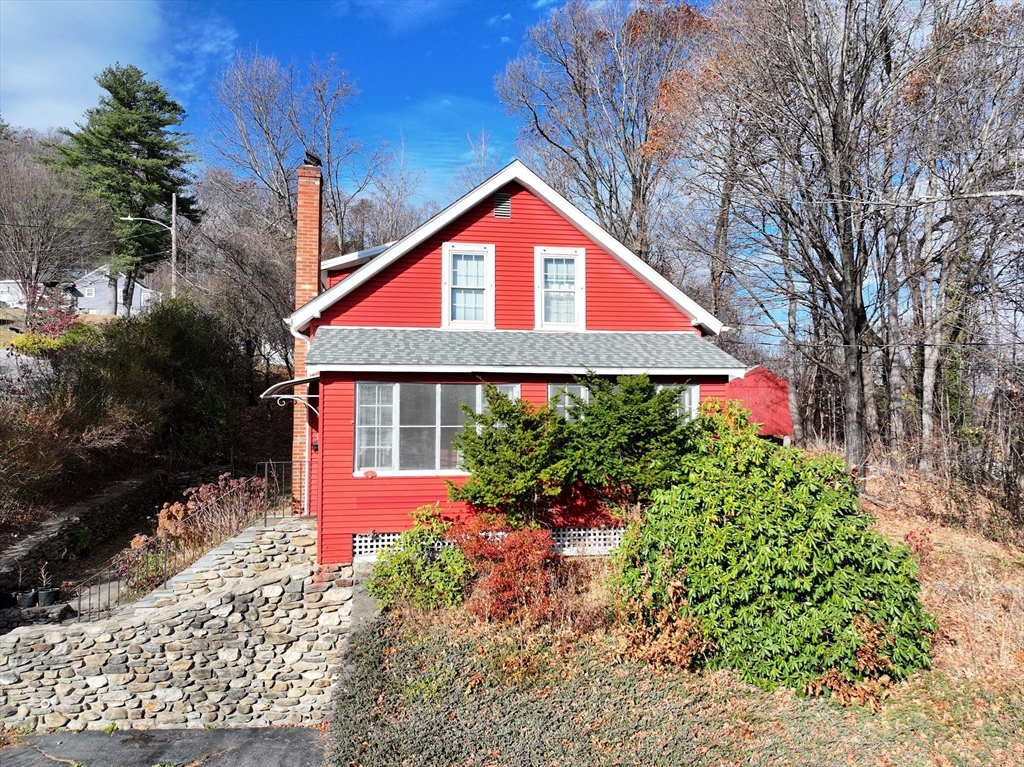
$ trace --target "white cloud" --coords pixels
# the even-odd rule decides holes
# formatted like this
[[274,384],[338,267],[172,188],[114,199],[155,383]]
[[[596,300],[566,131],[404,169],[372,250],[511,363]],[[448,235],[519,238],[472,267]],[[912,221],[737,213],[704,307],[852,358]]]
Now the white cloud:
[[444,18],[459,10],[460,6],[465,5],[465,0],[338,0],[334,6],[335,12],[343,16],[352,13],[375,18],[385,24],[395,33],[406,33]]
[[511,42],[511,38],[506,36],[502,36],[500,40],[500,44],[505,45],[503,44],[507,44]]
[[544,8],[545,7],[556,4],[560,0],[535,0],[533,4],[533,8],[536,9]]
[[214,18],[192,12],[187,16],[174,4],[162,4],[156,0],[52,0],[48,3],[30,0],[0,0],[0,113],[10,125],[43,130],[54,127],[70,127],[84,120],[84,110],[97,105],[101,92],[93,77],[114,63],[133,64],[164,85],[175,99],[186,102],[197,80],[205,75],[210,63],[226,57],[233,50],[234,30]]
[[488,26],[496,26],[504,22],[510,21],[512,17],[510,13],[506,13],[503,15],[497,15],[489,17],[486,22]]
[[92,77],[115,62],[135,64],[147,72],[157,63],[149,52],[160,35],[159,5],[152,0],[137,2],[116,2],[108,0],[82,0],[78,2],[33,2],[29,0],[0,0],[0,111],[7,122],[15,126],[36,128],[69,127],[82,120],[85,109],[96,105],[101,90]]

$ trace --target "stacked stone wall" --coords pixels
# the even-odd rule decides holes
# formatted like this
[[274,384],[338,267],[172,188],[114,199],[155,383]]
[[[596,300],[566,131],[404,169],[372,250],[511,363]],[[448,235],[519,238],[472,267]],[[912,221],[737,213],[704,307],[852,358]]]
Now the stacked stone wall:
[[89,730],[167,727],[254,726],[273,724],[316,725],[326,717],[334,677],[351,622],[352,574],[350,567],[321,572],[315,566],[315,523],[288,519],[266,528],[253,528],[216,550],[173,581],[165,592],[158,592],[121,615],[91,624],[19,628],[0,638],[0,724],[9,728]]

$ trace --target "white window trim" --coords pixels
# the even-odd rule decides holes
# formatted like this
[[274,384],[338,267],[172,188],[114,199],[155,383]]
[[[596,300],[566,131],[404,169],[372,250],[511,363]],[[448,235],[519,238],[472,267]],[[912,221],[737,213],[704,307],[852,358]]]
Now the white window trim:
[[84,288],[84,294],[83,294],[85,298],[95,298],[95,287],[90,286]]
[[656,386],[656,391],[660,393],[666,388],[684,388],[687,399],[689,404],[690,418],[695,418],[699,415],[700,409],[700,385],[697,383],[686,383],[684,384],[660,384]]
[[[586,287],[585,248],[575,248],[544,246],[535,246],[535,329],[554,330],[586,330]],[[543,266],[545,258],[574,258],[576,262],[575,275],[575,300],[576,316],[574,323],[553,323],[544,321],[544,281]]]
[[[485,244],[446,242],[442,244],[442,307],[441,328],[495,329],[495,245]],[[451,319],[451,273],[453,253],[484,256],[485,275],[484,296],[484,322],[457,321]]]
[[570,400],[570,395],[566,388],[570,386],[577,386],[581,387],[581,391],[578,395],[584,403],[589,403],[590,397],[590,389],[584,385],[572,382],[559,384],[553,383],[548,383],[547,388],[548,401],[549,405],[554,402],[556,412],[560,408],[566,412],[560,412],[563,418],[567,418],[570,410],[575,403]]
[[[365,477],[367,472],[372,471],[377,476],[401,476],[405,477],[428,476],[469,476],[469,472],[458,469],[399,469],[400,451],[400,409],[401,405],[400,392],[401,382],[375,381],[357,381],[356,386],[355,409],[353,440],[353,477]],[[392,404],[393,409],[392,426],[392,468],[370,467],[360,468],[358,464],[359,458],[358,436],[359,420],[359,384],[391,385],[393,389]],[[441,434],[440,418],[441,400],[439,394],[435,392],[435,462],[440,460]],[[476,411],[481,413],[486,402],[483,384],[476,384]],[[519,399],[521,395],[521,384],[516,383],[494,385],[499,386],[514,386],[513,399]],[[457,382],[433,383],[436,392],[440,384]]]

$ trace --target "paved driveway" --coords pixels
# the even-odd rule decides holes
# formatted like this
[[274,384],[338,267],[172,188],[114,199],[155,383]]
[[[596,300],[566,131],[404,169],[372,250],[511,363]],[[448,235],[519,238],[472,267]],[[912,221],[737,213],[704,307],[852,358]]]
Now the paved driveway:
[[109,734],[95,732],[63,733],[23,737],[16,748],[0,752],[0,763],[5,767],[52,767],[75,764],[85,767],[161,767],[165,765],[215,767],[324,767],[324,741],[319,730],[304,728],[235,728],[208,730],[136,730]]

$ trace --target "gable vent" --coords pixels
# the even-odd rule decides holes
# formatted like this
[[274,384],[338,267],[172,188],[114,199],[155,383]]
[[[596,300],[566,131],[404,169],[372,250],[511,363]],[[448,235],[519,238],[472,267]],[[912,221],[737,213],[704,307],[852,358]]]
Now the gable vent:
[[511,197],[510,193],[496,193],[494,196],[494,218],[511,218]]

